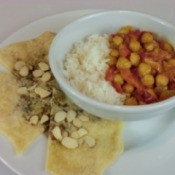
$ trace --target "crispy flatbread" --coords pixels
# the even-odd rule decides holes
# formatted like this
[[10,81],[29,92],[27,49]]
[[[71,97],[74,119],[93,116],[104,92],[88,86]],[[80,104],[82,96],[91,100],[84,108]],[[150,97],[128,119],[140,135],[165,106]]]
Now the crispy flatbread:
[[[17,92],[18,85],[16,79],[16,77],[6,73],[0,73],[0,132],[9,138],[14,146],[17,153],[23,153],[27,147],[43,132],[43,128],[40,126],[33,126],[28,123],[23,117],[23,113],[17,106],[18,102],[20,98]],[[34,39],[30,40],[9,45],[4,48],[0,50],[0,63],[10,71],[13,72],[14,63],[19,60],[22,60],[32,64],[39,59],[41,60],[46,59],[49,49],[51,43],[55,35],[50,32],[46,32]]]
[[38,127],[30,125],[23,117],[23,113],[18,107],[19,95],[17,92],[18,85],[14,76],[7,73],[0,72],[0,77],[0,132],[8,138],[9,138],[13,145],[17,153],[22,153],[38,136],[42,133],[43,129],[41,126]]
[[[90,114],[82,110],[68,99],[61,90],[57,88],[54,90],[53,95],[52,103],[53,109],[53,113],[57,113],[57,110],[60,111],[60,108],[65,111],[74,110],[77,114],[77,118],[82,115],[88,117],[89,119],[82,123],[81,127],[88,131],[88,134],[82,137],[77,138],[79,146],[75,149],[69,149],[63,146],[59,141],[54,139],[54,136],[52,132],[55,127],[65,128],[64,131],[66,131],[71,135],[70,133],[73,133],[74,129],[73,123],[69,123],[64,122],[59,124],[53,119],[55,118],[51,118],[50,123],[50,129],[48,143],[47,156],[46,165],[46,169],[50,174],[55,175],[101,175],[104,171],[114,160],[118,158],[123,151],[122,130],[123,126],[123,122],[112,121],[101,119]],[[95,145],[90,148],[86,141],[86,137],[90,137],[95,139]],[[60,100],[64,104],[59,103]],[[59,109],[57,109],[58,103],[59,105]]]
[[66,148],[56,141],[52,140],[51,137],[48,140],[48,147],[46,167],[47,171],[53,175],[101,175],[104,171],[113,161],[115,159],[123,152],[123,144],[121,136],[121,132],[123,127],[123,122],[118,122],[103,120],[92,121],[94,120],[88,122],[83,126],[89,131],[89,135],[98,140],[94,148],[89,148],[86,144],[82,144],[79,148],[72,150]]
[[18,60],[22,60],[31,63],[31,62],[33,63],[36,59],[40,58],[43,59],[43,56],[47,55],[50,47],[50,45],[55,35],[55,34],[50,32],[46,32],[34,39],[26,41],[13,44],[10,45],[4,48],[0,51],[0,64],[1,64],[7,68],[8,70],[13,71],[13,67],[15,63]]

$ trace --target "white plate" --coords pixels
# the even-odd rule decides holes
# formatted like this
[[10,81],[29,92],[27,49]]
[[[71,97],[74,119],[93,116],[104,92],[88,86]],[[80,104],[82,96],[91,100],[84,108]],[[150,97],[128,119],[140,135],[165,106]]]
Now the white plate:
[[[106,171],[105,175],[166,175],[174,175],[175,149],[175,124],[174,115],[175,111],[170,111],[169,115],[153,119],[143,121],[131,122],[127,123],[124,130],[125,152],[116,163],[115,163]],[[3,162],[11,169],[18,174],[29,175],[46,175],[45,168],[44,169],[45,164],[46,150],[47,143],[46,138],[42,136],[25,152],[23,156],[17,157],[11,145],[7,139],[1,136],[0,137],[0,141],[1,153],[0,157]],[[31,24],[21,29],[12,35],[3,42],[0,46],[1,47],[14,42],[29,39],[35,37],[45,31],[57,32],[63,27],[70,22],[75,19],[91,13],[97,12],[100,10],[83,10],[79,11],[76,11],[58,14],[53,16],[42,19]]]

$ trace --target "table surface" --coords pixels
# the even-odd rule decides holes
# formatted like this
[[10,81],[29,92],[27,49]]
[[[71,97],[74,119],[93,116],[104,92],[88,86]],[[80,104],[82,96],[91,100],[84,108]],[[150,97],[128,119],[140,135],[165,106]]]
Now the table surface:
[[[51,15],[67,11],[87,9],[104,9],[127,10],[132,10],[147,13],[164,19],[170,22],[175,25],[175,18],[174,9],[175,1],[173,0],[133,0],[124,0],[120,1],[114,0],[74,0],[29,0],[31,1],[23,0],[0,0],[0,25],[1,23],[0,32],[0,43],[4,40],[10,35],[22,27],[38,19]],[[2,163],[0,161],[0,174],[3,175],[16,175]]]

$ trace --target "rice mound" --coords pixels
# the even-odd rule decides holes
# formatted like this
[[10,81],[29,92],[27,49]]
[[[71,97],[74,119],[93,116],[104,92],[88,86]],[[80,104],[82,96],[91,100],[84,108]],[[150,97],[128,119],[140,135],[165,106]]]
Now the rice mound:
[[123,104],[125,99],[125,95],[124,95],[117,93],[110,83],[105,80],[105,73],[108,67],[107,63],[108,59],[108,56],[110,52],[109,46],[108,35],[93,34],[86,38],[82,41],[75,44],[74,45],[70,52],[66,55],[66,60],[65,58],[64,66],[65,68],[64,73],[66,77],[72,86],[77,89],[85,95],[97,100],[103,102],[110,104],[121,105]]

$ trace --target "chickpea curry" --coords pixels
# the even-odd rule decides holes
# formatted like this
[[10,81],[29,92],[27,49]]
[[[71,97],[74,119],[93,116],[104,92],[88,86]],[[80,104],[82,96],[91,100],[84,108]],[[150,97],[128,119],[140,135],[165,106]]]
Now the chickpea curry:
[[109,39],[111,52],[110,51],[109,59],[108,63],[109,67],[106,72],[106,80],[110,82],[117,92],[121,93],[126,95],[125,105],[141,105],[153,103],[161,101],[166,99],[175,95],[175,51],[172,45],[164,39],[160,38],[154,33],[150,31],[142,31],[131,26],[123,26],[117,33],[110,35]]

